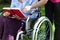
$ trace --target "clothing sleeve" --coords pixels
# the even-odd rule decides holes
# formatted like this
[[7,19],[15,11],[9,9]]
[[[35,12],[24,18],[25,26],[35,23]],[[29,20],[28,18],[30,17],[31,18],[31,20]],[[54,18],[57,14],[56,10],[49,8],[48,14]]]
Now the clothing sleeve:
[[32,0],[31,4],[34,4],[38,2],[38,0]]
[[11,4],[10,7],[13,8],[15,7],[16,1],[17,0],[11,0]]
[[[32,0],[31,4],[36,4],[38,1],[39,0]],[[38,7],[34,8],[30,10],[38,10]]]
[[[37,18],[38,14],[39,13],[34,13],[29,17],[33,18]],[[32,0],[31,4],[36,4],[38,1],[39,0]],[[39,10],[38,7],[36,8],[31,9],[31,11]]]

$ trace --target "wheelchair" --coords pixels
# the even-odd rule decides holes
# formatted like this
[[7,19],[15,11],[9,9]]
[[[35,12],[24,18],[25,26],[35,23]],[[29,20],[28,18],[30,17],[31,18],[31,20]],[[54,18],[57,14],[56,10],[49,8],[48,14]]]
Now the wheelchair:
[[39,15],[39,17],[36,19],[32,19],[29,17],[27,18],[26,23],[25,30],[23,32],[21,29],[21,31],[17,33],[16,40],[52,40],[52,25],[50,21],[47,17],[43,16],[41,16],[40,17],[41,13],[40,11],[37,11]]
[[[16,40],[52,40],[52,25],[50,21],[47,17],[43,16],[41,16],[40,17],[41,13],[40,11],[35,11],[38,12],[39,15],[37,16],[40,16],[36,19],[31,19],[29,16],[26,21],[25,30],[23,31],[22,29],[21,31],[17,33]],[[2,11],[0,11],[0,14],[2,14]],[[23,24],[23,23],[22,22],[22,24]]]

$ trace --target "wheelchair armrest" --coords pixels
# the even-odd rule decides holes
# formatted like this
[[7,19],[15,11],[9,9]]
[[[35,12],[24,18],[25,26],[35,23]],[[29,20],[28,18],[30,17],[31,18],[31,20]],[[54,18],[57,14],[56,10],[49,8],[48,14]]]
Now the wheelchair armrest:
[[38,14],[38,17],[41,17],[41,11],[39,10],[34,10],[32,11],[31,11],[30,15],[34,14]]
[[32,13],[30,14],[36,13],[40,13],[40,10],[34,10],[30,12]]

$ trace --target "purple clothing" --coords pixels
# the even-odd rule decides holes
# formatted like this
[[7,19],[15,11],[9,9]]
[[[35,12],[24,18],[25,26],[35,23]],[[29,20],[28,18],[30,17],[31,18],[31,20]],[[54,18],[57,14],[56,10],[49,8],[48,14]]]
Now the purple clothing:
[[[9,18],[2,16],[0,16],[0,39],[5,40],[9,40],[8,37],[9,39],[9,35],[16,37],[17,32],[20,27],[21,27],[21,22],[23,21],[20,20]],[[15,40],[15,38],[13,39]]]

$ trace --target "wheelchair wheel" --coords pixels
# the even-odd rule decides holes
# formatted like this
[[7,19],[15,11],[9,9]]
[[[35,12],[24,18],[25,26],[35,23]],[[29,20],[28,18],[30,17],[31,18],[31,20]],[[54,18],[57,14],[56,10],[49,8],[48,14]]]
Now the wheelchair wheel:
[[22,32],[21,30],[17,35],[16,40],[32,40],[32,32],[28,33],[29,34],[24,34],[23,30]]
[[32,39],[33,40],[52,40],[52,25],[50,21],[47,17],[43,17],[39,18],[34,26],[33,34]]
[[23,40],[23,31],[19,31],[21,32],[18,32],[16,39],[17,40]]

